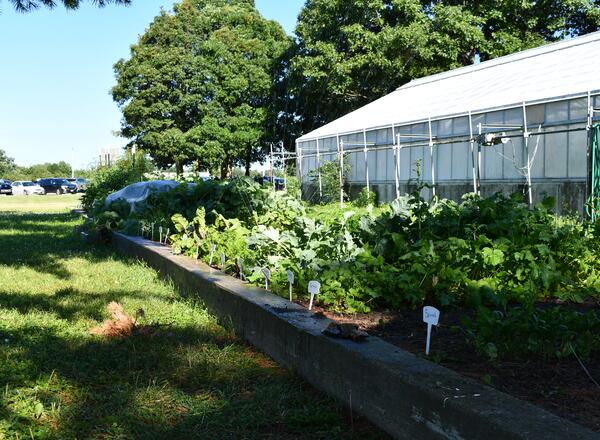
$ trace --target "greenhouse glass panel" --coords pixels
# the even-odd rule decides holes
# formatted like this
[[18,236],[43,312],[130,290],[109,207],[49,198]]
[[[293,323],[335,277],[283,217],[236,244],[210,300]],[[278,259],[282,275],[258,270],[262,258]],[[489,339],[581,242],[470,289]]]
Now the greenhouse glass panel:
[[566,133],[557,133],[553,134],[549,134],[545,136],[545,177],[551,178],[566,177],[567,175],[567,166],[568,150],[567,145],[568,139]]
[[583,131],[579,131],[577,132],[572,132],[568,134],[569,147],[568,156],[568,176],[571,178],[580,178],[585,179],[587,174],[587,145],[588,141],[587,136],[587,132]]
[[563,122],[568,120],[568,101],[559,101],[559,102],[546,103],[546,117],[545,122],[548,123]]

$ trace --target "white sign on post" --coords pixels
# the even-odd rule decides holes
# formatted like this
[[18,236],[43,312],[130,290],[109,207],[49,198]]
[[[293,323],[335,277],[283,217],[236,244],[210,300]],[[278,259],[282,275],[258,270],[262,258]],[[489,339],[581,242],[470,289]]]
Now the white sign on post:
[[159,243],[162,243],[163,231],[163,230],[162,226],[159,226]]
[[309,310],[312,310],[315,295],[318,295],[320,291],[321,286],[319,282],[314,280],[309,282],[308,287],[308,291],[310,295]]
[[432,326],[437,326],[439,322],[440,312],[439,310],[435,308],[430,306],[426,306],[423,310],[423,320],[427,325],[427,332],[426,351],[426,355],[429,355],[430,349],[430,342],[431,336]]
[[240,276],[240,278],[243,282],[245,280],[244,273],[243,264],[244,262],[242,258],[238,258],[238,264]]
[[271,277],[271,273],[270,269],[266,268],[265,267],[262,271],[264,275],[265,279],[265,289],[268,290],[269,288],[269,282]]
[[209,266],[211,266],[212,268],[214,253],[216,250],[216,244],[214,244],[211,246],[211,250],[209,262]]
[[293,291],[294,277],[294,273],[290,270],[287,271],[287,272],[289,287],[289,299],[291,303],[293,300]]
[[225,266],[226,258],[225,254],[222,252],[220,257],[221,259],[221,271],[223,271],[225,270]]

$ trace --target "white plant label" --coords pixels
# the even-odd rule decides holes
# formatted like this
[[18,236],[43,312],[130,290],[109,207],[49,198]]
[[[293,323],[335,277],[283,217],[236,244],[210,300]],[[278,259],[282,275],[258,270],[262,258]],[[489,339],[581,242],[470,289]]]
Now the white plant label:
[[266,268],[265,267],[262,271],[264,275],[265,279],[265,289],[268,290],[269,288],[269,281],[271,277],[271,273],[270,269]]
[[209,266],[213,267],[212,266],[213,262],[214,253],[216,250],[216,246],[214,243],[211,247],[211,250],[209,262]]
[[244,275],[244,271],[243,264],[244,262],[242,258],[238,258],[238,265],[240,274],[240,278],[243,282],[245,279]]
[[289,299],[291,303],[293,300],[293,291],[294,277],[294,273],[290,270],[287,271],[287,272],[289,287]]
[[159,228],[159,243],[162,243],[163,233],[163,229],[161,225]]
[[165,244],[167,244],[169,238],[170,230],[168,227],[165,235],[164,245]]
[[223,271],[225,270],[225,266],[226,258],[225,254],[222,252],[220,257],[221,259],[221,270]]
[[318,295],[320,291],[321,285],[318,281],[310,281],[308,285],[308,291],[310,295],[309,310],[312,310],[315,295]]
[[429,355],[430,349],[430,345],[432,326],[437,326],[439,322],[440,312],[439,310],[435,308],[430,306],[426,306],[423,310],[423,320],[427,325],[427,332],[426,351],[426,355]]

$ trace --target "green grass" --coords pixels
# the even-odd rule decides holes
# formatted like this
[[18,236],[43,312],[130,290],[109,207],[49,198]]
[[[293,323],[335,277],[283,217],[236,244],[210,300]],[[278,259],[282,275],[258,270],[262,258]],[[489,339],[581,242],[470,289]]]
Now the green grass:
[[80,194],[74,195],[69,194],[58,196],[54,195],[40,196],[0,196],[0,212],[12,211],[15,212],[37,212],[42,213],[61,212],[80,207]]
[[[20,206],[9,198],[12,212],[0,212],[0,398],[0,438],[107,438],[116,439],[199,438],[203,439],[382,438],[383,434],[364,422],[350,422],[345,413],[330,400],[314,390],[293,373],[283,369],[239,340],[233,333],[218,325],[215,319],[195,300],[182,298],[173,286],[160,280],[154,271],[140,263],[120,257],[107,247],[92,247],[81,242],[72,231],[81,221],[69,213],[28,213],[29,206]],[[156,336],[137,336],[118,340],[89,335],[89,330],[107,318],[106,305],[111,301],[119,301],[131,315],[142,307],[146,313],[143,322],[163,324]],[[32,199],[45,206],[48,201],[41,197]],[[70,208],[73,198],[60,198]]]

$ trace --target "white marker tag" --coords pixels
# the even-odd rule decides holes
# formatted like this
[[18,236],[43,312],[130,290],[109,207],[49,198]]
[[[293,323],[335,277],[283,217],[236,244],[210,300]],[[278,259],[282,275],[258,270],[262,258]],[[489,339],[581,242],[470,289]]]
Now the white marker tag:
[[309,282],[308,286],[308,290],[310,294],[309,310],[312,310],[315,295],[318,295],[320,291],[321,286],[319,282],[314,280]]
[[214,253],[216,250],[216,246],[214,243],[211,247],[211,251],[209,261],[209,266],[212,267],[213,261]]
[[263,268],[262,271],[265,278],[265,289],[268,290],[269,288],[269,281],[271,277],[271,271],[267,268]]
[[221,259],[221,270],[223,271],[225,268],[225,264],[226,258],[224,253],[222,252],[220,257]]
[[242,258],[238,258],[238,264],[240,276],[240,278],[243,282],[245,278],[244,275],[244,268],[243,266],[244,262]]
[[288,270],[287,273],[288,277],[289,289],[289,298],[290,302],[293,302],[293,291],[294,277],[294,273],[290,270]]
[[433,325],[437,326],[439,322],[440,312],[439,310],[435,308],[430,306],[426,306],[423,310],[423,320],[427,325],[427,330],[426,351],[426,355],[429,355],[430,351],[430,344],[432,327]]
[[271,272],[270,269],[266,268],[265,267],[262,271],[264,275],[267,280],[270,280],[271,276]]
[[423,320],[425,323],[437,326],[439,321],[440,314],[439,310],[435,308],[430,306],[426,306],[423,310]]

